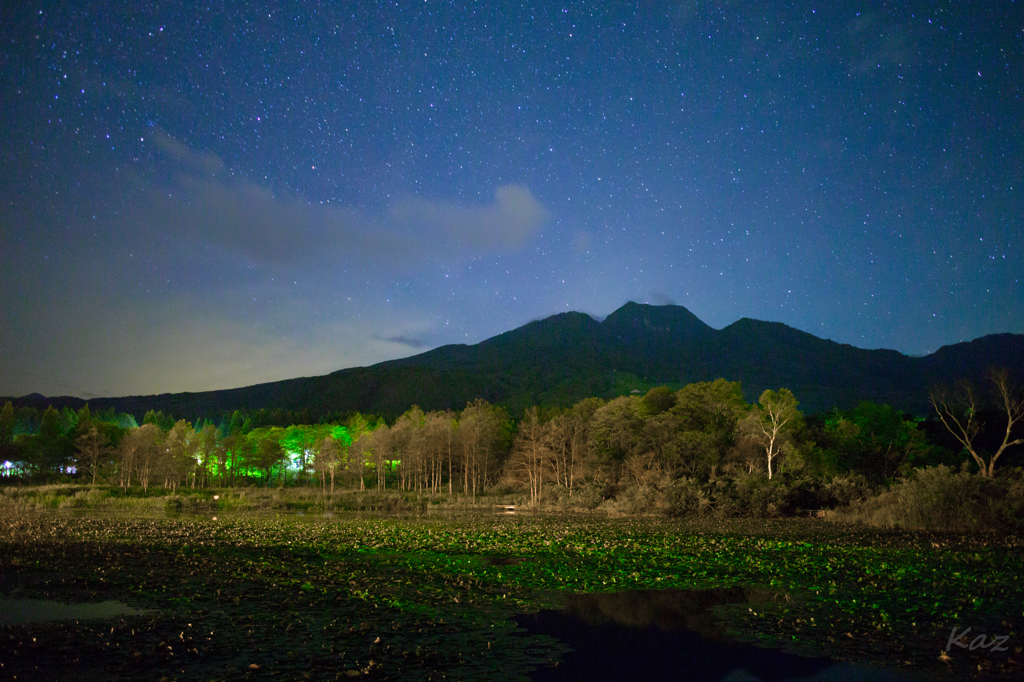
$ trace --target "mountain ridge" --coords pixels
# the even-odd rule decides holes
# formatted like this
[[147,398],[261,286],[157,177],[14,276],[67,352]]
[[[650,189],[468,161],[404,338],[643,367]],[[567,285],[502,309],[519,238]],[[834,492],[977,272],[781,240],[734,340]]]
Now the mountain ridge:
[[236,409],[278,408],[310,411],[311,415],[356,411],[396,416],[415,403],[425,410],[458,409],[478,397],[507,407],[515,414],[534,404],[567,406],[592,395],[609,398],[622,393],[621,377],[630,377],[639,386],[689,383],[723,378],[741,382],[747,400],[754,400],[766,388],[790,388],[808,412],[850,407],[865,399],[917,413],[927,412],[927,393],[932,384],[964,378],[979,382],[989,366],[1006,366],[1019,381],[1024,373],[1024,335],[1003,333],[943,347],[925,357],[911,357],[890,349],[864,349],[822,338],[779,322],[742,318],[717,331],[681,305],[658,306],[629,302],[600,321],[585,313],[564,312],[534,321],[474,344],[449,344],[414,355],[369,366],[342,369],[322,376],[296,378],[230,389],[84,400],[76,397],[45,398],[36,394],[13,400],[17,403],[77,407],[89,403],[95,410],[109,407],[139,415],[152,408],[190,419]]

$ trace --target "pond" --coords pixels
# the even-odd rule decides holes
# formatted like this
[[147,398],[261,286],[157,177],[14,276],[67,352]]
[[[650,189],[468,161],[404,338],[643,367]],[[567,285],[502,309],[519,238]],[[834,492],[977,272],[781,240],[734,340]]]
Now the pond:
[[14,598],[0,595],[0,626],[17,625],[28,623],[67,620],[79,620],[103,618],[126,615],[143,615],[150,612],[134,609],[117,601],[106,601],[91,603],[78,603],[70,604],[47,600]]
[[735,587],[709,590],[644,590],[567,596],[563,610],[547,610],[517,617],[517,623],[531,634],[550,636],[572,649],[557,666],[536,671],[531,678],[536,682],[557,682],[574,680],[655,682],[684,679],[695,682],[708,681],[858,680],[864,682],[892,682],[920,679],[895,670],[838,662],[826,657],[805,656],[776,649],[763,648],[729,638],[721,629],[715,616],[716,607],[759,604],[782,597],[776,592]]

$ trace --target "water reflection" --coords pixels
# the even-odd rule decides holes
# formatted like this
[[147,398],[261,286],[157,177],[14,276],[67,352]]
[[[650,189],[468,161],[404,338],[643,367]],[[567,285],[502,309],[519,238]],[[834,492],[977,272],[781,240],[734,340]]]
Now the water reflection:
[[780,596],[770,591],[729,588],[710,590],[629,591],[625,592],[575,595],[568,598],[564,609],[543,611],[519,617],[517,622],[533,634],[549,635],[575,650],[556,667],[537,670],[532,678],[537,682],[553,682],[575,680],[627,682],[631,681],[654,682],[665,680],[715,681],[858,680],[865,682],[908,680],[913,679],[895,671],[838,663],[825,657],[811,658],[728,640],[709,609],[718,605],[766,601]]
[[0,625],[15,625],[32,622],[105,618],[126,615],[145,615],[147,611],[137,610],[117,601],[106,601],[95,603],[68,604],[45,600],[12,598],[0,595]]

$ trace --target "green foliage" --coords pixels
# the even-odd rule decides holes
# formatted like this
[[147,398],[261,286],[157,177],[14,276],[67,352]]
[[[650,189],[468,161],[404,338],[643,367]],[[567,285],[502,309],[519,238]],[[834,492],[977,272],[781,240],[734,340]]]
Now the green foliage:
[[644,422],[639,410],[641,398],[634,396],[623,396],[612,400],[596,410],[591,420],[590,428],[591,438],[597,452],[608,465],[615,462],[620,462],[633,453]]
[[815,426],[820,448],[826,454],[817,461],[825,460],[829,463],[826,469],[833,473],[858,472],[877,483],[905,475],[914,467],[928,460],[931,448],[917,422],[909,419],[901,412],[888,406],[865,401],[846,413],[832,413],[822,426]]
[[62,426],[60,413],[51,406],[44,412],[41,420],[38,435],[45,441],[54,441],[63,436],[64,432]]
[[651,389],[643,396],[638,407],[638,410],[641,416],[647,418],[658,415],[669,410],[676,404],[677,400],[676,395],[671,388],[664,386],[660,386]]
[[150,410],[145,413],[142,425],[151,424],[155,425],[165,432],[171,431],[175,423],[175,419],[169,414],[165,415],[163,411]]
[[14,444],[14,429],[15,421],[13,405],[11,401],[7,401],[1,411],[0,409],[0,463],[16,459],[16,450]]

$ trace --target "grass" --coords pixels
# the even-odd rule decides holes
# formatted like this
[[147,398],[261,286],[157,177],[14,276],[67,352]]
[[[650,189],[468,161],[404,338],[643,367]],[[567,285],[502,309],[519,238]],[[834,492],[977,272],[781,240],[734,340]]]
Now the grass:
[[[131,679],[143,673],[151,679],[243,679],[277,673],[289,679],[441,679],[526,679],[531,669],[557,659],[561,650],[556,642],[516,633],[513,615],[559,605],[566,595],[579,592],[743,586],[770,590],[783,598],[755,607],[728,607],[721,612],[726,628],[739,638],[852,660],[870,660],[935,675],[1019,678],[1023,674],[1020,633],[1024,627],[1024,545],[1015,537],[868,529],[812,520],[677,521],[566,516],[478,516],[356,519],[220,513],[219,521],[193,515],[148,518],[25,512],[10,508],[0,512],[0,573],[20,596],[71,601],[115,599],[156,614],[107,621],[32,625],[0,629],[0,665],[26,679]],[[953,627],[1009,637],[1009,653],[953,649],[949,663],[937,659]]]
[[92,511],[134,512],[148,514],[165,512],[248,511],[324,511],[397,512],[420,513],[429,509],[474,510],[489,508],[496,504],[521,504],[528,499],[528,494],[495,493],[473,497],[449,497],[445,494],[432,495],[392,490],[338,490],[332,493],[317,487],[267,488],[261,487],[208,488],[195,490],[181,487],[174,490],[151,487],[146,493],[139,488],[123,489],[117,486],[101,485],[60,484],[43,486],[0,488],[0,510],[16,511],[43,511],[57,509]]

